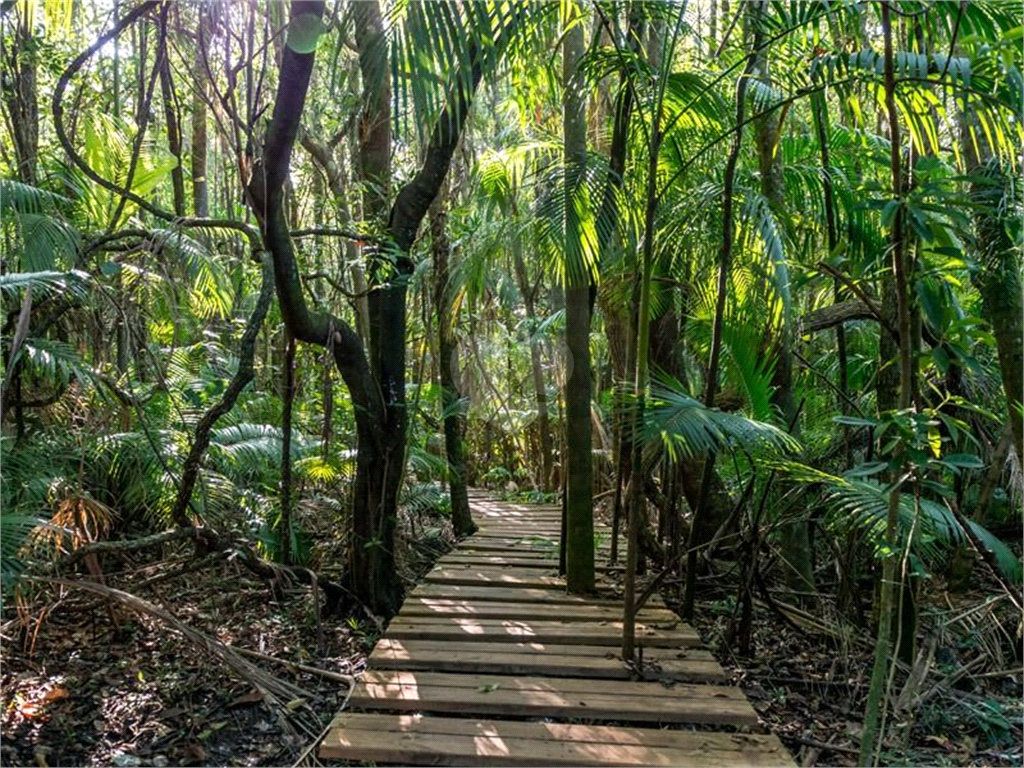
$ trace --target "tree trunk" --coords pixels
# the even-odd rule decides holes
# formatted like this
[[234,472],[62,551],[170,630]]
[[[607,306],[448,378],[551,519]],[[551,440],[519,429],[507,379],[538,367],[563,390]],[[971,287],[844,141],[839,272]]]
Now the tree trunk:
[[[888,552],[884,560],[879,601],[879,623],[872,670],[861,737],[859,765],[873,765],[878,737],[880,709],[885,690],[890,652],[892,619],[895,610],[894,599],[898,553],[897,524],[902,483],[896,482],[890,491],[885,538]],[[911,406],[913,371],[912,351],[909,343],[911,326],[903,230],[903,212],[899,209],[894,216],[890,236],[893,270],[893,279],[888,281],[893,287],[900,342],[898,351],[899,369],[899,393],[897,405],[901,410]],[[899,199],[904,191],[901,157],[902,151],[895,96],[895,81],[890,4],[887,0],[880,8],[884,43],[885,104],[890,129],[892,193],[894,199]]]
[[161,45],[161,59],[158,63],[160,84],[167,134],[168,147],[175,160],[175,164],[171,171],[173,199],[173,210],[178,217],[186,216],[186,208],[181,132],[177,111],[175,107],[176,96],[170,68],[170,49],[165,45]]
[[197,53],[193,68],[195,94],[193,98],[191,130],[191,178],[193,194],[193,206],[195,217],[205,217],[209,216],[209,206],[207,172],[207,110],[206,95],[209,91],[208,86],[209,77],[205,63],[207,53],[208,31],[208,16],[204,5],[198,5],[199,21],[197,31]]
[[[389,617],[397,611],[403,592],[393,553],[399,489],[404,469],[406,423],[405,390],[405,312],[407,284],[413,265],[409,255],[419,227],[446,174],[482,74],[481,56],[475,53],[467,64],[471,78],[454,77],[455,86],[431,133],[422,165],[411,181],[402,188],[388,214],[387,206],[390,175],[390,99],[386,37],[378,2],[363,2],[353,5],[357,47],[364,88],[364,109],[360,122],[359,153],[365,185],[364,217],[387,225],[389,254],[374,253],[369,306],[371,351],[368,359],[359,335],[342,319],[308,309],[284,211],[284,188],[312,72],[315,53],[300,53],[287,44],[283,51],[273,113],[264,144],[263,162],[256,165],[246,190],[250,206],[259,218],[266,246],[273,258],[278,298],[286,328],[299,340],[330,347],[352,399],[358,440],[349,555],[349,577],[354,595],[368,610]],[[326,4],[319,0],[292,0],[291,18],[307,15],[320,20]]]
[[[785,204],[782,159],[779,150],[781,127],[780,112],[772,111],[753,119],[754,136],[757,149],[761,191],[774,212],[781,212]],[[797,405],[793,392],[792,323],[784,310],[780,326],[776,331],[777,358],[772,381],[773,389],[772,402],[780,410],[784,424],[793,424],[791,434],[798,438],[800,433]],[[814,584],[807,519],[800,519],[780,526],[780,540],[785,560],[789,567],[785,569],[786,581],[793,590],[804,592],[814,592]],[[752,2],[747,5],[747,21],[752,28],[764,23],[765,3]],[[771,80],[766,51],[756,54],[755,75],[766,85],[770,86]],[[779,492],[784,493],[785,489],[780,487]]]
[[439,350],[438,373],[441,385],[443,419],[453,528],[457,536],[468,536],[476,530],[469,506],[464,458],[459,395],[454,373],[458,366],[458,351],[454,330],[456,323],[453,308],[449,266],[450,245],[447,237],[444,193],[440,193],[430,208],[430,219],[435,281],[434,303],[436,308],[438,325],[438,346]]
[[[624,578],[624,598],[622,656],[625,661],[633,661],[635,646],[636,582],[641,524],[646,525],[644,484],[645,474],[642,458],[643,450],[642,437],[649,383],[650,323],[651,284],[653,271],[655,221],[657,209],[658,162],[662,137],[661,128],[662,101],[660,95],[654,106],[651,120],[646,191],[643,246],[639,274],[637,304],[635,308],[635,366],[633,386],[634,402],[631,424],[631,458],[627,526],[627,554]],[[653,72],[658,73],[660,69],[660,28],[652,27],[648,48],[648,60]]]
[[1017,214],[1016,189],[1012,181],[1013,176],[989,146],[984,132],[976,128],[976,120],[969,108],[964,116],[963,143],[968,172],[971,177],[970,194],[974,209],[975,241],[971,279],[982,299],[982,315],[989,324],[995,338],[1004,391],[1009,411],[1009,422],[1018,464],[1024,471],[1024,418],[1021,411],[1024,398],[1024,288],[1022,284],[1020,248],[1014,246],[1007,227],[1007,219]]
[[285,336],[286,347],[284,361],[281,467],[280,516],[277,532],[280,550],[280,561],[288,566],[292,564],[293,554],[291,546],[292,530],[291,514],[292,510],[292,471],[291,452],[293,408],[295,396],[295,371],[296,339],[286,331]]
[[[553,490],[553,475],[554,451],[540,343],[531,332],[530,346],[531,360],[531,372],[537,412],[537,427],[541,457],[542,478],[541,487],[546,493]],[[517,231],[512,236],[511,246],[514,270],[528,320],[536,321],[537,317],[534,295],[524,260],[521,234]],[[532,328],[536,323],[530,323]]]
[[594,589],[594,569],[591,392],[592,387],[589,345],[590,321],[590,271],[584,260],[582,237],[574,207],[584,175],[586,160],[586,119],[583,83],[577,72],[584,49],[583,26],[577,23],[566,32],[563,41],[565,204],[566,340],[571,363],[565,391],[566,413],[566,579],[569,592],[588,592]]
[[5,85],[3,89],[10,119],[17,174],[20,181],[33,186],[37,183],[38,146],[39,138],[39,119],[37,95],[37,64],[38,54],[29,48],[34,33],[29,25],[29,12],[27,6],[18,4],[13,12],[15,16],[14,43],[6,53],[6,70],[13,79],[13,86],[9,88]]
[[[705,406],[710,408],[714,405],[717,388],[725,307],[731,268],[734,231],[734,190],[738,158],[742,145],[742,129],[745,113],[745,102],[748,80],[755,71],[758,51],[762,38],[760,25],[755,25],[750,53],[745,68],[738,81],[736,91],[735,118],[736,131],[734,135],[723,176],[722,217],[722,242],[719,255],[716,302],[704,400]],[[709,453],[703,463],[699,496],[694,507],[687,549],[687,565],[682,610],[684,619],[692,619],[693,612],[697,566],[697,548],[700,537],[714,532],[707,521],[708,501],[714,478],[715,453]]]

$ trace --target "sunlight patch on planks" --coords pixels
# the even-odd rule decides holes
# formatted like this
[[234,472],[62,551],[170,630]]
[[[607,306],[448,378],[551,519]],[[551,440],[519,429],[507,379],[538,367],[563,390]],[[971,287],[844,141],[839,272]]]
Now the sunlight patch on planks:
[[354,709],[385,711],[417,711],[427,713],[450,713],[471,712],[478,715],[578,719],[593,721],[631,721],[682,724],[712,724],[736,726],[757,725],[758,716],[740,690],[723,686],[679,685],[668,687],[656,682],[633,683],[629,689],[625,683],[588,679],[543,678],[530,676],[445,674],[430,672],[400,671],[386,672],[366,672],[350,698],[350,706]]
[[777,737],[746,734],[727,734],[556,723],[544,723],[434,717],[415,714],[394,716],[343,713],[335,721],[321,749],[321,757],[380,762],[488,766],[584,766],[593,765],[668,766],[699,765],[714,768],[732,768],[755,765],[782,768],[793,764]]
[[[625,681],[635,679],[636,671],[621,660],[616,647],[556,644],[534,641],[522,643],[504,643],[410,640],[383,638],[377,645],[370,658],[371,668],[387,670],[432,671],[473,673],[540,675]],[[725,683],[726,677],[720,665],[707,650],[691,649],[652,649],[645,651],[643,670],[644,678],[656,680]]]

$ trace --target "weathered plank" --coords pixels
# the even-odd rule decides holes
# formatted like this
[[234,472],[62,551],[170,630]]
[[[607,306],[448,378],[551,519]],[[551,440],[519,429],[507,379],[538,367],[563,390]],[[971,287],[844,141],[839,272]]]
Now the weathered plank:
[[676,686],[668,688],[658,683],[646,683],[644,693],[621,693],[617,683],[603,692],[580,691],[566,686],[566,681],[556,678],[548,678],[517,686],[515,676],[497,676],[480,687],[450,684],[450,680],[435,681],[431,672],[366,672],[348,700],[352,709],[449,713],[468,712],[485,716],[550,717],[604,721],[752,726],[758,723],[758,715],[742,695],[737,697],[732,688],[720,687],[721,696],[695,695],[698,688],[714,689],[709,686]]
[[[376,646],[370,658],[370,664],[373,669],[449,672],[453,673],[539,675],[624,681],[633,679],[637,671],[620,660],[617,649],[606,646],[597,646],[533,643],[514,644],[471,641],[430,641],[384,638]],[[644,675],[660,681],[724,682],[727,676],[716,660],[707,651],[691,649],[647,649],[644,653]]]
[[[525,602],[536,602],[551,605],[612,605],[621,606],[621,601],[607,598],[593,598],[585,596],[568,594],[560,590],[531,588],[518,586],[483,586],[477,585],[465,586],[431,582],[421,584],[409,593],[409,598],[430,598],[480,600],[520,603]],[[656,596],[652,596],[651,606],[658,605],[652,601]]]
[[[525,587],[520,585],[485,584],[481,585],[463,585],[432,582],[423,582],[410,592],[408,598],[419,598],[480,601],[495,603],[535,603],[549,605],[590,605],[614,608],[621,612],[623,605],[621,597],[608,590],[603,590],[594,595],[570,594],[559,589]],[[646,609],[667,609],[660,595],[655,594],[648,599],[645,605]]]
[[[567,645],[596,645],[616,647],[621,645],[622,623],[614,621],[569,624],[553,621],[524,621],[467,617],[406,617],[399,615],[388,627],[388,637],[404,639],[445,640],[476,640],[490,642],[536,642]],[[658,625],[639,623],[635,626],[637,641],[645,647],[675,648],[700,646],[700,639],[696,632],[686,624]]]
[[559,577],[539,572],[535,569],[521,569],[494,567],[473,567],[468,564],[452,564],[445,566],[437,566],[424,576],[424,582],[472,586],[482,584],[494,584],[511,585],[535,588],[565,590],[565,583]]
[[405,764],[504,766],[584,766],[589,765],[678,766],[702,765],[711,768],[736,768],[754,765],[776,768],[793,765],[785,749],[775,736],[666,730],[629,727],[446,718],[420,715],[389,715],[347,713],[338,716],[322,746],[320,757]]
[[[410,596],[404,603],[401,613],[406,617],[426,617],[469,616],[528,621],[555,621],[576,623],[590,621],[614,621],[622,616],[623,610],[619,605],[602,605],[594,604],[573,606],[530,603],[495,603],[484,600],[466,600],[454,598],[427,598]],[[637,619],[643,623],[670,624],[678,622],[678,617],[670,610],[644,607],[637,613]]]
[[[440,566],[458,565],[525,568],[534,568],[548,570],[557,570],[558,564],[558,558],[554,555],[547,557],[537,557],[530,554],[524,554],[520,556],[509,556],[489,555],[482,553],[465,553],[455,550],[455,552],[439,558],[437,562]],[[598,562],[595,566],[596,571],[615,571],[622,570],[622,565],[609,565]]]

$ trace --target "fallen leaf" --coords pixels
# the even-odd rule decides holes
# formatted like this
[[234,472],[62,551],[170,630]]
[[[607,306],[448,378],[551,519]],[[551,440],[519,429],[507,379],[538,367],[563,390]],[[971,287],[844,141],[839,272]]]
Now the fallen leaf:
[[49,703],[61,699],[66,698],[70,695],[63,687],[56,687],[51,689],[43,696],[42,701],[44,703]]
[[202,764],[205,763],[206,757],[206,751],[201,745],[194,743],[188,743],[185,748],[185,756],[188,761]]
[[239,696],[233,700],[229,706],[236,706],[249,703],[258,703],[263,700],[263,696],[256,690],[250,692]]
[[477,689],[480,693],[489,693],[499,689],[501,687],[499,683],[487,683]]

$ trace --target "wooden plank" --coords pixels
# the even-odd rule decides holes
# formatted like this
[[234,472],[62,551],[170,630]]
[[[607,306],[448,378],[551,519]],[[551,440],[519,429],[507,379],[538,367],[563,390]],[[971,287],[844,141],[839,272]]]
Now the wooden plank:
[[[593,645],[528,642],[510,643],[465,640],[461,641],[442,641],[402,640],[386,637],[378,641],[375,649],[394,649],[409,655],[424,650],[449,650],[451,655],[456,652],[479,653],[504,653],[515,652],[524,655],[542,655],[551,654],[584,657],[588,656],[616,660],[620,659],[620,649],[616,647]],[[679,661],[684,660],[703,663],[717,663],[713,654],[704,648],[644,648],[644,663],[666,660]]]
[[596,598],[568,594],[562,591],[550,589],[539,589],[517,586],[496,586],[480,585],[464,586],[431,582],[420,584],[409,594],[409,598],[439,598],[477,600],[486,600],[494,602],[537,602],[561,605],[622,605],[620,600]]
[[[666,688],[657,683],[648,683],[649,689],[645,694],[620,694],[614,685],[602,694],[561,689],[554,678],[540,682],[547,687],[513,687],[514,677],[506,676],[490,685],[473,688],[434,683],[430,678],[432,673],[403,672],[404,677],[378,678],[379,673],[366,673],[353,691],[348,704],[354,709],[429,712],[524,717],[557,717],[595,721],[627,721],[631,722],[713,724],[741,726],[752,726],[758,724],[758,716],[746,699],[729,694],[696,697],[690,687]],[[736,690],[722,687],[723,692]]]
[[[564,645],[536,643],[511,644],[507,643],[400,640],[385,637],[377,645],[370,657],[370,666],[375,669],[503,675],[508,674],[577,677],[605,680],[631,680],[636,672],[620,660],[618,649],[605,646]],[[646,649],[644,653],[644,674],[661,681],[725,682],[725,672],[711,654],[704,650]]]
[[425,684],[455,688],[474,689],[504,687],[509,690],[542,692],[554,690],[569,694],[594,694],[603,695],[613,692],[624,695],[674,699],[684,696],[692,698],[747,700],[742,690],[734,686],[690,684],[656,681],[639,681],[633,680],[616,682],[613,687],[605,680],[574,678],[558,678],[523,675],[498,675],[490,674],[368,670],[360,678],[382,685],[412,685]]
[[461,544],[459,548],[465,545],[477,544],[485,546],[502,546],[520,548],[524,551],[557,551],[559,540],[557,536],[552,537],[544,535],[524,535],[520,532],[514,533],[498,533],[479,532]]
[[[442,598],[425,598],[409,596],[402,605],[401,616],[408,617],[466,616],[524,621],[550,621],[571,622],[614,621],[622,616],[623,610],[621,606],[589,604],[577,605],[548,605],[541,603],[494,603],[485,601]],[[678,617],[669,610],[643,607],[637,614],[637,621],[652,624],[665,623],[670,624],[678,621]]]
[[454,564],[449,566],[437,566],[423,577],[425,582],[472,586],[488,583],[545,589],[565,589],[564,581],[556,576],[547,575],[539,572],[535,569],[519,569],[488,567],[474,568],[467,564]]
[[[407,658],[415,660],[424,657],[433,657],[440,653],[456,657],[456,664],[462,659],[488,653],[496,655],[515,653],[525,656],[568,656],[575,657],[588,656],[616,660],[620,657],[620,649],[606,645],[569,645],[562,643],[542,643],[535,641],[519,643],[506,643],[471,640],[401,640],[385,637],[378,641],[374,654],[380,649],[382,658]],[[721,670],[711,652],[701,648],[644,648],[643,658],[645,666],[679,668],[685,665],[698,667],[704,670]]]
[[[400,615],[389,625],[387,636],[398,639],[447,640],[461,640],[487,642],[535,642],[565,645],[596,645],[617,647],[621,645],[622,622],[611,622],[569,624],[547,621],[529,622],[468,617],[404,617]],[[640,623],[636,625],[637,642],[647,648],[675,648],[700,646],[700,638],[692,628],[682,623],[669,627],[662,627]]]
[[[411,592],[409,598],[430,598],[474,600],[501,603],[525,603],[534,602],[555,605],[580,605],[617,606],[621,612],[622,606],[622,599],[608,592],[600,593],[596,596],[573,595],[557,589],[537,589],[516,585],[508,586],[489,584],[467,586],[430,582],[422,583]],[[665,609],[666,606],[659,594],[653,594],[644,607]]]
[[[545,554],[558,552],[557,544],[550,545],[542,544],[540,540],[522,539],[498,539],[478,538],[474,536],[459,544],[457,549],[462,552],[511,553],[536,553]],[[595,556],[599,559],[608,557],[610,552],[610,546],[602,544],[595,551]]]
[[[442,566],[455,565],[526,568],[557,570],[558,560],[556,556],[548,557],[512,556],[506,557],[481,554],[461,553],[457,550],[453,553],[446,555],[438,559],[437,563]],[[618,571],[623,569],[621,565],[610,566],[598,563],[595,568],[598,572],[605,571]]]
[[788,754],[776,737],[604,726],[449,718],[418,715],[378,715],[347,712],[337,717],[321,746],[319,757],[407,764],[485,765],[489,766],[540,765],[570,766],[603,765],[669,766],[702,765],[711,768],[735,768],[739,766],[782,768],[794,765]]
[[506,548],[501,552],[496,552],[484,550],[474,550],[464,549],[460,546],[440,558],[438,562],[445,558],[461,558],[481,563],[486,563],[494,558],[503,559],[524,559],[558,565],[558,550],[532,549],[521,547]]

